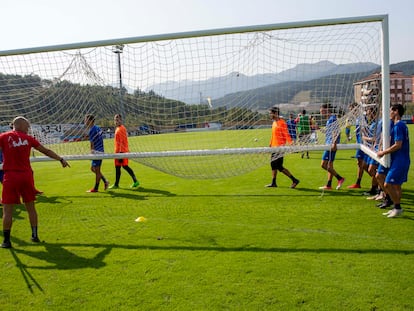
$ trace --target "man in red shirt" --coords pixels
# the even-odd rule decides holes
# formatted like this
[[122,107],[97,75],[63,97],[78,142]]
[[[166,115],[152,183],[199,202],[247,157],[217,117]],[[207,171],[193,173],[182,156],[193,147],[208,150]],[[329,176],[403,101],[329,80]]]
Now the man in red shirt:
[[40,242],[37,232],[38,220],[35,205],[36,190],[34,186],[33,173],[30,163],[30,153],[32,147],[49,157],[60,161],[63,167],[70,166],[65,160],[54,152],[40,144],[40,142],[28,134],[30,123],[26,118],[20,116],[13,119],[13,130],[0,134],[0,148],[3,153],[3,169],[4,173],[2,194],[3,212],[3,230],[4,240],[1,246],[4,248],[12,248],[10,239],[12,223],[13,206],[20,203],[20,197],[22,198],[29,216],[32,232],[31,240],[34,242]]
[[[273,121],[272,126],[272,133],[270,143],[270,147],[275,147],[282,146],[286,144],[291,144],[292,140],[289,134],[286,122],[280,118],[279,113],[279,107],[272,107],[269,112],[270,115]],[[272,183],[265,187],[277,187],[276,179],[278,170],[287,176],[292,180],[291,188],[295,188],[299,184],[299,180],[292,175],[289,170],[283,167],[283,157],[279,156],[279,158],[276,153],[272,153],[271,159],[272,179]]]
[[[122,123],[122,117],[119,113],[114,116],[114,122],[116,126],[115,135],[114,145],[115,153],[128,153],[129,151],[128,138],[127,131],[125,127]],[[129,167],[128,158],[123,159],[115,159],[116,179],[114,185],[110,186],[109,189],[115,189],[119,188],[119,184],[121,173],[121,167],[126,170],[131,177],[133,181],[131,188],[135,188],[139,186],[139,182],[136,177],[132,169]]]

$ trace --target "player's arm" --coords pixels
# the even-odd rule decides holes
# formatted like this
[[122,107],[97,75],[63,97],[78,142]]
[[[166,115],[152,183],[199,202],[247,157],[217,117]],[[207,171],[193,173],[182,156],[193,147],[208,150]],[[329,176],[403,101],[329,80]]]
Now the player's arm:
[[91,153],[94,153],[94,145],[93,141],[90,141],[90,147]]
[[380,157],[384,156],[385,154],[389,154],[397,151],[397,150],[401,149],[403,141],[396,141],[393,145],[386,149],[381,151],[377,152],[377,156]]
[[38,145],[40,146],[35,147],[35,149],[47,156],[53,159],[60,161],[62,165],[62,167],[70,167],[69,163],[63,158],[58,155],[53,151],[47,148],[42,145]]

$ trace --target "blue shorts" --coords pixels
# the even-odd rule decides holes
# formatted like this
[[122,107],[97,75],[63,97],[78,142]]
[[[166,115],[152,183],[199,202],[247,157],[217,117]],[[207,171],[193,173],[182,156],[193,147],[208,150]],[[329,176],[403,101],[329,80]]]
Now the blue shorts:
[[387,168],[380,164],[377,169],[377,174],[387,175],[386,174],[388,173],[389,169],[390,168]]
[[102,164],[102,160],[92,160],[91,166],[94,167],[100,167]]
[[356,151],[355,158],[364,160],[365,154],[361,149],[359,149]]
[[394,167],[391,163],[391,167],[390,167],[385,179],[385,182],[388,184],[400,185],[408,180],[408,173],[409,165],[394,165]]
[[322,160],[332,162],[335,160],[336,152],[337,151],[326,151],[328,150],[324,151],[322,158]]
[[369,160],[369,162],[366,162],[370,165],[377,166],[379,165],[379,161],[378,163],[377,161],[370,157]]

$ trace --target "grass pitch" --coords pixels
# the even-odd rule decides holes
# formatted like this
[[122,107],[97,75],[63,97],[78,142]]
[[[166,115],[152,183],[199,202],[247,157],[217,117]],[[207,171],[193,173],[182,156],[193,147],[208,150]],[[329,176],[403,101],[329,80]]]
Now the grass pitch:
[[[36,186],[46,193],[38,198],[39,234],[43,244],[30,243],[30,226],[23,205],[15,209],[12,237],[13,250],[2,249],[0,259],[2,278],[0,289],[1,309],[8,310],[314,310],[412,310],[414,305],[412,265],[414,261],[414,175],[411,168],[408,182],[403,187],[403,217],[388,220],[372,201],[367,200],[361,193],[369,188],[370,180],[366,174],[363,178],[363,189],[347,190],[346,186],[355,181],[356,160],[352,158],[354,151],[338,151],[335,168],[346,177],[345,187],[340,191],[321,192],[318,188],[326,183],[326,174],[320,167],[321,152],[311,152],[311,159],[301,159],[299,153],[285,156],[285,165],[301,181],[296,190],[289,188],[291,181],[280,173],[278,177],[278,188],[264,188],[270,181],[270,169],[267,165],[243,176],[212,180],[185,180],[130,162],[142,185],[136,191],[129,188],[131,181],[126,172],[122,172],[120,189],[96,193],[85,193],[93,184],[94,176],[89,170],[89,161],[73,161],[71,169],[62,169],[57,162],[34,163]],[[114,180],[113,161],[104,160],[103,172],[110,181]],[[140,216],[145,216],[146,222],[134,222]]]

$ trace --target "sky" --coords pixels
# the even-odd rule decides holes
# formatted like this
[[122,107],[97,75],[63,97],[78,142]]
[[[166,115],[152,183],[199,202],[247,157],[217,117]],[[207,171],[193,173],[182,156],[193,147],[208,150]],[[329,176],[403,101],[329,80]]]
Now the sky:
[[414,42],[413,38],[414,24],[414,0],[391,0],[346,0],[342,1],[328,0],[167,0],[74,0],[67,1],[50,0],[15,0],[0,2],[0,26],[1,32],[0,51],[55,45],[134,37],[232,27],[286,23],[290,22],[389,14],[390,64],[414,59]]

